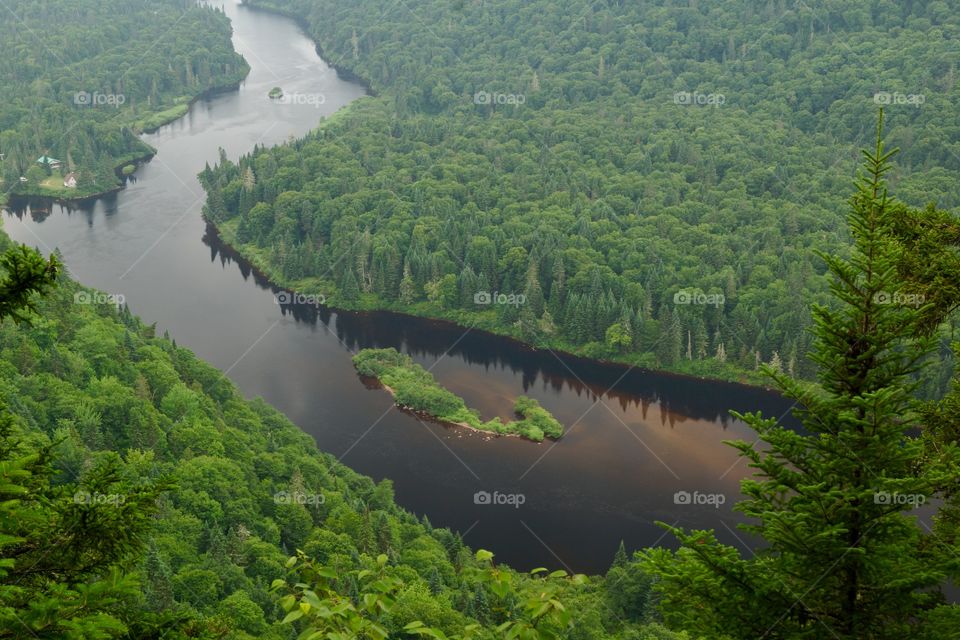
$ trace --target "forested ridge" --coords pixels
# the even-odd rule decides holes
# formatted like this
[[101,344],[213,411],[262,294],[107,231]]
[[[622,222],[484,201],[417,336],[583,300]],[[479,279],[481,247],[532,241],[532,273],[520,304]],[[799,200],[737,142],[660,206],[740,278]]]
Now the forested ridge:
[[[230,21],[218,10],[199,5],[191,0],[13,0],[4,3],[0,34],[5,53],[0,58],[0,85],[4,88],[0,108],[0,173],[2,192],[75,197],[111,189],[120,184],[114,172],[121,165],[153,153],[137,134],[183,115],[190,101],[207,90],[239,84],[249,70],[244,60],[232,49]],[[75,189],[64,188],[63,177],[72,172],[78,177]],[[59,166],[36,162],[44,157],[59,161]]]
[[[827,294],[824,267],[812,250],[844,252],[848,239],[841,217],[848,183],[879,103],[887,104],[889,142],[904,149],[890,182],[907,203],[954,209],[960,204],[956,58],[959,8],[958,2],[708,3],[673,2],[423,1],[249,0],[302,18],[330,62],[370,82],[378,97],[360,101],[301,141],[255,152],[235,163],[226,160],[201,176],[209,191],[207,215],[237,247],[275,280],[304,291],[324,293],[331,305],[356,308],[382,307],[451,319],[555,348],[655,367],[726,377],[750,376],[760,362],[809,378],[809,307]],[[525,304],[476,304],[477,293],[524,295]],[[944,390],[948,366],[930,376],[931,395]],[[951,359],[945,340],[938,355]]]
[[[245,400],[225,374],[206,364],[100,293],[81,287],[59,269],[42,301],[23,285],[31,273],[51,274],[51,267],[30,251],[20,250],[0,262],[0,314],[27,322],[0,322],[0,638],[294,638],[274,582],[287,576],[286,560],[300,550],[335,579],[335,588],[361,606],[372,574],[389,583],[390,608],[378,600],[377,623],[393,637],[409,637],[402,628],[414,620],[451,635],[473,624],[487,630],[475,637],[490,638],[496,624],[529,620],[527,599],[537,602],[545,592],[564,601],[577,617],[559,622],[563,630],[572,622],[575,638],[683,638],[647,621],[657,617],[648,603],[651,581],[622,551],[612,571],[616,592],[606,590],[604,576],[585,582],[519,574],[506,567],[493,568],[487,556],[476,557],[456,533],[435,527],[395,505],[391,481],[373,482],[319,451],[311,438],[265,402]],[[0,233],[0,254],[11,247]],[[19,308],[25,300],[33,302],[35,312]]]

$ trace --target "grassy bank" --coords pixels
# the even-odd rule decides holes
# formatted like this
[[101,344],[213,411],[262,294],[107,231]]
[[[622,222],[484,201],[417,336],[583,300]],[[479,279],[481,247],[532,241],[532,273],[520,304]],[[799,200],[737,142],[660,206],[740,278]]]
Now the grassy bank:
[[438,384],[433,375],[414,362],[410,357],[391,348],[363,350],[352,359],[360,375],[377,378],[394,397],[398,406],[417,412],[421,412],[439,421],[500,435],[516,435],[539,443],[546,437],[557,439],[563,435],[563,426],[534,399],[520,395],[515,402],[514,409],[518,419],[505,423],[497,418],[484,422],[477,411],[467,407],[464,400]]

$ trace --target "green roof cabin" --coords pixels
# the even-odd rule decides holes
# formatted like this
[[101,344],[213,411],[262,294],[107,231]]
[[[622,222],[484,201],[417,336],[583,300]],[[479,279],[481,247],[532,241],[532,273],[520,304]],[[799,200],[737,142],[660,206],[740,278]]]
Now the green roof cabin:
[[60,160],[50,157],[46,156],[42,156],[37,159],[37,163],[43,165],[48,166],[52,169],[58,169],[63,164]]

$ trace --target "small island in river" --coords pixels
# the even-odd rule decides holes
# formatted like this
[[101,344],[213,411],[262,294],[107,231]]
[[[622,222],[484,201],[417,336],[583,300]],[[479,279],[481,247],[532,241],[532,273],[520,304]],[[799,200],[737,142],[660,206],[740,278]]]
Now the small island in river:
[[424,414],[439,421],[499,435],[515,435],[540,443],[544,438],[559,439],[563,434],[563,426],[534,399],[523,396],[517,398],[513,409],[519,419],[504,423],[498,417],[484,423],[477,411],[467,407],[463,399],[439,385],[431,373],[416,363],[408,356],[392,348],[382,349],[364,349],[354,356],[353,362],[360,375],[376,378],[394,397],[396,403],[399,407]]

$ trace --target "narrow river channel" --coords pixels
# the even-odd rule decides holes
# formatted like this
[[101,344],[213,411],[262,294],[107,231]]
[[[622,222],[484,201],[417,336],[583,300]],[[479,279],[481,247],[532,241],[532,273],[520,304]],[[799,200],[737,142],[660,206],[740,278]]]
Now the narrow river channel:
[[[730,510],[746,468],[722,440],[754,437],[745,425],[729,417],[729,409],[783,416],[790,403],[762,390],[627,369],[529,349],[511,341],[436,322],[383,313],[292,312],[275,304],[274,289],[217,239],[200,218],[203,194],[195,175],[218,158],[220,147],[233,159],[259,144],[274,145],[306,133],[325,117],[365,95],[363,86],[343,79],[317,55],[314,45],[291,20],[226,1],[222,6],[234,24],[234,44],[253,69],[241,89],[196,102],[186,117],[145,138],[159,153],[138,170],[124,190],[89,203],[67,207],[43,201],[14,202],[2,218],[6,232],[16,240],[48,251],[59,247],[74,278],[108,292],[122,294],[133,311],[222,370],[249,396],[262,396],[315,438],[319,446],[361,473],[394,480],[397,502],[434,523],[460,531],[469,545],[486,548],[520,569],[544,566],[596,573],[606,569],[621,539],[631,548],[672,543],[654,521],[717,530],[719,538],[741,547],[746,537],[733,533],[739,517]],[[351,352],[369,346],[394,346],[410,353],[486,418],[509,415],[516,395],[534,396],[570,429],[561,442],[536,444],[512,438],[498,439],[424,422],[395,409],[387,392],[366,388],[351,366]],[[298,104],[277,104],[266,96],[273,85],[291,93],[323,97]],[[724,495],[725,505],[686,503],[679,492]],[[509,504],[485,504],[484,493],[523,496]]]

